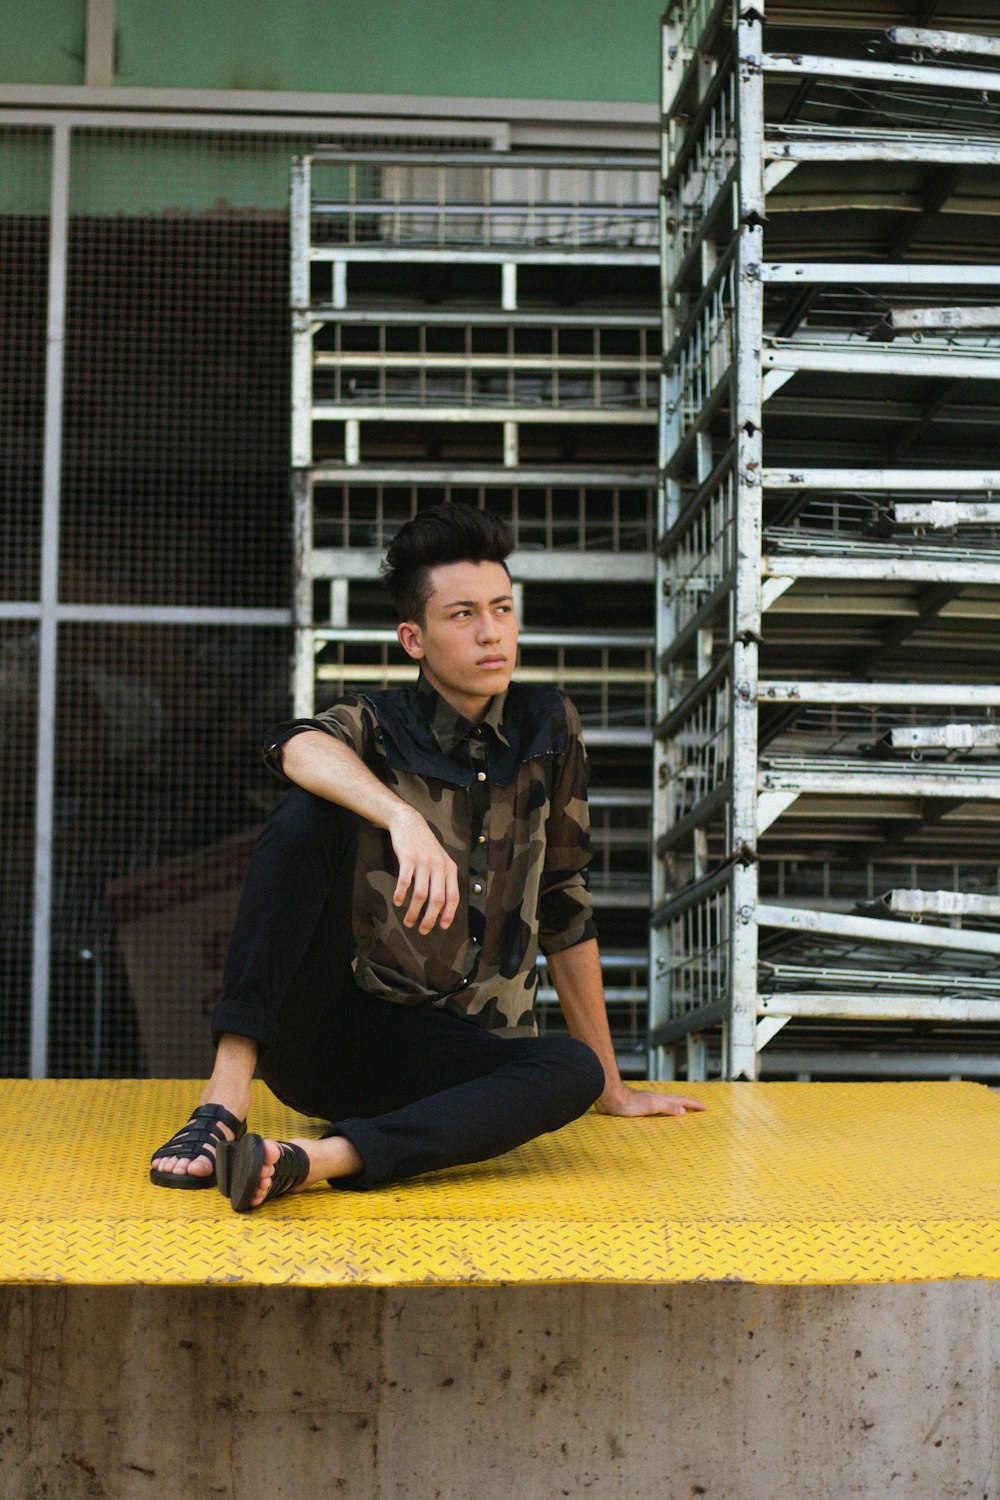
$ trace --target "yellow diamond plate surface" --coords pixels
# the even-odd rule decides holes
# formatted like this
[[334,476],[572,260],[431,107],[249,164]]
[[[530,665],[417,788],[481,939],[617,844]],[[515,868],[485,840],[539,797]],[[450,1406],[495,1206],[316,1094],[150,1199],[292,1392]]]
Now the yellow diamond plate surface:
[[[1000,1277],[1000,1098],[982,1086],[960,1083],[684,1085],[708,1106],[706,1114],[667,1119],[618,1120],[592,1114],[489,1164],[456,1168],[370,1193],[333,1192],[323,1186],[278,1200],[257,1212],[237,1216],[217,1191],[167,1191],[148,1182],[148,1156],[188,1117],[197,1089],[189,1081],[0,1081],[0,1118],[8,1167],[0,1200],[0,1282],[111,1284],[487,1285],[592,1282],[635,1284],[730,1280],[767,1284],[838,1284]],[[310,1135],[319,1131],[255,1084],[251,1126],[263,1135]]]

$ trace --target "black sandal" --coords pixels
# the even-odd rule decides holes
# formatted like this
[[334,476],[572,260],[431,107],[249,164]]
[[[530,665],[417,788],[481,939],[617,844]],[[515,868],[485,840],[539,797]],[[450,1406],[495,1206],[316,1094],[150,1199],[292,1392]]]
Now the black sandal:
[[168,1156],[193,1160],[202,1155],[212,1157],[216,1164],[210,1174],[200,1176],[188,1173],[176,1173],[150,1167],[150,1181],[156,1185],[172,1188],[195,1189],[214,1187],[217,1183],[217,1171],[220,1165],[220,1156],[226,1156],[231,1143],[221,1129],[223,1125],[233,1132],[237,1141],[246,1134],[246,1122],[239,1120],[222,1106],[209,1104],[197,1107],[184,1127],[153,1153],[151,1161]]
[[[229,1151],[226,1175],[231,1205],[236,1212],[245,1212],[249,1210],[264,1162],[263,1139],[258,1135],[251,1133],[246,1135]],[[310,1166],[309,1158],[304,1149],[290,1142],[278,1141],[280,1155],[274,1166],[274,1174],[265,1197],[257,1207],[288,1192],[303,1182],[308,1174]]]

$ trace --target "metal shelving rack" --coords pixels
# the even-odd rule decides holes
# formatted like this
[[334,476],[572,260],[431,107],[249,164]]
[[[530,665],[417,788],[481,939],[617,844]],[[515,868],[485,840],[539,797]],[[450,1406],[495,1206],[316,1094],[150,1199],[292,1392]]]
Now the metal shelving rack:
[[[986,9],[950,3],[970,35],[898,24],[883,31],[847,29],[848,7],[677,0],[664,17],[661,223],[664,360],[661,393],[653,908],[651,946],[651,1070],[668,1075],[682,1045],[688,1075],[999,1074],[1000,697],[995,668],[1000,596],[1000,265],[996,264],[995,188],[1000,156],[1000,39]],[[907,22],[907,6],[885,5],[878,20]]]
[[[294,158],[292,171],[293,471],[296,546],[294,699],[296,715],[307,715],[351,686],[386,685],[411,678],[376,581],[383,549],[397,526],[425,505],[447,498],[496,510],[510,521],[518,541],[512,569],[523,621],[520,678],[564,685],[582,714],[592,763],[593,879],[612,1022],[623,1063],[633,1073],[645,1067],[651,746],[654,710],[652,603],[660,335],[655,155],[339,151]],[[542,971],[543,1010],[555,997]]]

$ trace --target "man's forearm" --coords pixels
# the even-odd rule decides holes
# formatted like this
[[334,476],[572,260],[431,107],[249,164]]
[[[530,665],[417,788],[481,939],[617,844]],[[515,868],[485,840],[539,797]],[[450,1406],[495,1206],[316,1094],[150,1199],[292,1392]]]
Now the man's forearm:
[[683,1115],[689,1110],[702,1111],[705,1104],[688,1096],[628,1088],[621,1079],[612,1044],[603,989],[598,944],[592,939],[548,956],[546,960],[571,1034],[591,1047],[599,1058],[604,1068],[606,1085],[595,1106],[599,1113],[621,1116]]
[[604,993],[599,951],[597,939],[590,939],[564,950],[547,955],[546,962],[571,1034],[591,1047],[601,1062],[605,1072],[606,1086],[602,1099],[614,1094],[623,1088],[611,1038]]
[[348,808],[379,827],[389,828],[393,819],[411,808],[373,774],[350,746],[320,730],[307,730],[292,737],[281,746],[281,764],[285,775],[297,785],[319,796]]
[[308,730],[294,736],[282,746],[282,767],[287,777],[305,790],[349,809],[373,824],[388,831],[399,869],[393,904],[401,907],[409,894],[409,905],[402,924],[426,936],[436,924],[446,930],[451,924],[459,903],[457,867],[423,816],[378,779],[351,748],[324,732]]

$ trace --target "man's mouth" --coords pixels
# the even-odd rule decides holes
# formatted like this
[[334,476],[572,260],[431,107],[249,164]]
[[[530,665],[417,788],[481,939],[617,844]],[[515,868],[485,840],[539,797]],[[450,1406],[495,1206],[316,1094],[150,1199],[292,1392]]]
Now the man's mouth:
[[505,656],[500,655],[496,655],[483,658],[478,660],[477,665],[481,667],[505,665],[506,660]]

